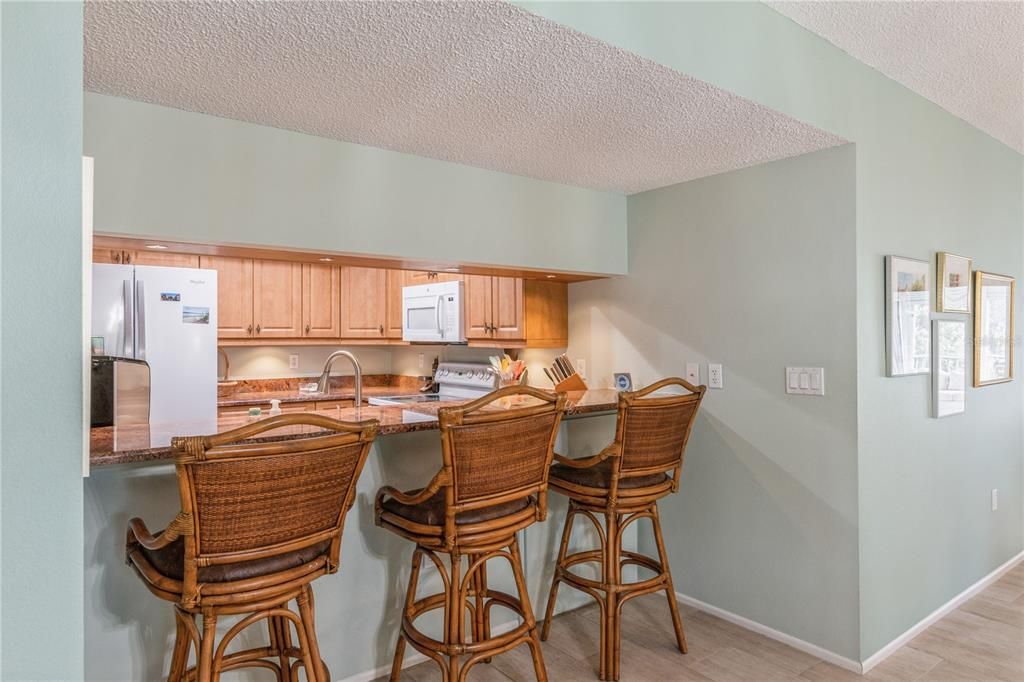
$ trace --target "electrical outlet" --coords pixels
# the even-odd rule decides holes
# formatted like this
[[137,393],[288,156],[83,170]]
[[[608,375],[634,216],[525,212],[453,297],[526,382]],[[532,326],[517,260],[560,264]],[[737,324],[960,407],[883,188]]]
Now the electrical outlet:
[[700,383],[700,372],[698,363],[686,363],[686,372],[685,379],[694,386],[698,386]]
[[708,386],[712,389],[722,389],[724,384],[723,375],[723,369],[721,364],[708,364]]
[[577,358],[575,361],[575,367],[577,372],[584,381],[587,378],[586,373],[586,360],[583,358]]
[[288,354],[288,365],[289,369],[298,369],[299,365],[299,354]]
[[418,367],[419,369],[423,369],[425,365],[425,358],[424,353],[419,353],[418,356]]
[[999,504],[998,495],[998,489],[992,489],[991,494],[991,508],[993,512],[998,510],[998,502]]

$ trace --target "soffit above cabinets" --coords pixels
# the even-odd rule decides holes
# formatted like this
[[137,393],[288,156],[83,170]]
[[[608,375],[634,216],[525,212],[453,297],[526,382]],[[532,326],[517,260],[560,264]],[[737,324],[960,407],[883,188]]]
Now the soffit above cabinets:
[[845,140],[740,97],[503,2],[85,2],[85,87],[89,91],[588,188],[629,194],[842,144]]
[[1020,152],[1024,154],[1024,2],[1017,0],[995,2],[903,1],[890,2],[840,1],[818,2],[767,2],[771,7],[861,61]]

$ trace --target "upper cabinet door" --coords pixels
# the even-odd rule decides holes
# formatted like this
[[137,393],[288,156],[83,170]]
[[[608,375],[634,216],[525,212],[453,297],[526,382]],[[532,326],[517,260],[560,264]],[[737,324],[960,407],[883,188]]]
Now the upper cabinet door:
[[405,286],[412,286],[432,283],[434,273],[426,271],[417,271],[410,270],[406,271],[400,271],[404,276],[404,282]]
[[303,336],[310,338],[338,338],[340,334],[340,273],[337,267],[314,264],[303,264],[302,269],[302,296]]
[[203,268],[216,270],[218,283],[218,338],[251,338],[254,334],[253,311],[253,259],[226,257],[201,256],[199,265]]
[[388,339],[401,339],[403,335],[403,287],[407,285],[407,275],[412,273],[399,270],[387,270],[387,302],[385,334]]
[[411,271],[405,271],[407,286],[460,280],[463,276],[459,273],[455,272],[419,271]]
[[122,250],[100,247],[94,247],[93,252],[92,259],[94,263],[111,264],[122,264],[123,254]]
[[197,255],[178,253],[170,253],[162,251],[157,251],[139,250],[141,251],[125,252],[130,255],[126,262],[136,265],[144,265],[170,267],[195,268],[199,267],[199,256]]
[[302,336],[302,264],[271,260],[255,260],[253,264],[253,317],[256,325],[255,334],[256,338],[297,338]]
[[492,276],[465,275],[464,300],[465,333],[467,339],[492,339],[491,329],[492,321]]
[[502,277],[492,277],[492,314],[491,325],[494,338],[508,340],[518,340],[525,339],[523,283],[522,278]]
[[375,268],[353,267],[343,267],[342,271],[341,314],[342,338],[386,338],[387,296],[387,270]]

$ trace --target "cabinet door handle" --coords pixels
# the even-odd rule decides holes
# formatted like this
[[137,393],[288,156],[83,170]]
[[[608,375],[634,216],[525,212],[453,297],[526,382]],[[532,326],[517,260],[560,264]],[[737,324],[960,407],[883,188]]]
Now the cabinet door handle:
[[258,323],[256,326],[256,332],[257,336],[261,331],[261,327]]
[[253,333],[253,325],[251,324],[249,324],[247,328],[247,334],[251,336]]
[[131,253],[129,252],[125,252],[124,257],[124,261],[127,265],[131,263]]
[[121,263],[121,253],[119,252],[112,252],[112,261],[115,263]]
[[379,332],[382,336],[384,333],[384,327],[385,326],[381,325],[379,327]]
[[308,335],[310,334],[310,324],[307,323],[305,327],[305,334]]

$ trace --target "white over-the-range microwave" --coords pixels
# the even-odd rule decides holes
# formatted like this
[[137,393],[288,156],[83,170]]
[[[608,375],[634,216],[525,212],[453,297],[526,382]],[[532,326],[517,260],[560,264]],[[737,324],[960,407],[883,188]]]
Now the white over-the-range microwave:
[[411,342],[430,343],[466,343],[464,324],[463,303],[463,291],[464,283],[460,281],[450,281],[421,285],[403,287],[403,340]]

